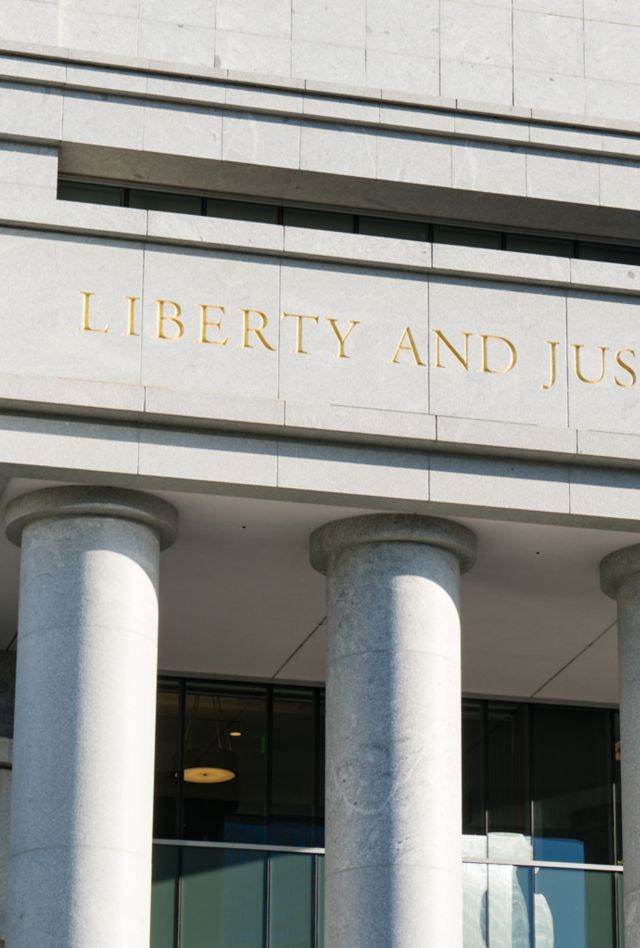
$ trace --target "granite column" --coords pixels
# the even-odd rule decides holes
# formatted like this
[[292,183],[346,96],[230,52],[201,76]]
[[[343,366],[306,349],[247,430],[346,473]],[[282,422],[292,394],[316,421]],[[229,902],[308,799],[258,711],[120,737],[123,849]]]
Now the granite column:
[[473,565],[476,538],[464,526],[443,520],[409,515],[373,515],[332,522],[311,535],[311,562],[328,577],[328,610],[326,828],[326,948],[420,948],[427,946],[462,947],[461,780],[461,708],[459,586],[460,573]]
[[624,890],[625,942],[628,946],[640,945],[640,545],[633,545],[614,552],[605,557],[600,566],[602,590],[617,602],[620,728],[621,740],[621,795],[624,868],[623,881]]
[[9,503],[6,515],[7,536],[22,547],[21,564],[9,875],[8,944],[13,948],[136,948],[149,943],[155,703],[157,666],[158,576],[160,549],[172,542],[175,532],[175,510],[161,499],[131,491],[90,487],[61,487],[32,492]]

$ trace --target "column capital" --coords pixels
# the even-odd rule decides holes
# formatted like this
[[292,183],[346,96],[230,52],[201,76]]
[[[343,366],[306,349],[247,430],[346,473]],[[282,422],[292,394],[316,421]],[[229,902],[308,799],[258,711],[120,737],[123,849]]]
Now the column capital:
[[635,544],[617,550],[607,555],[600,563],[600,583],[602,591],[609,597],[616,599],[619,588],[626,580],[635,574],[640,574],[640,544]]
[[373,543],[401,543],[424,544],[443,549],[454,554],[459,559],[461,572],[466,572],[474,565],[476,554],[476,538],[472,531],[459,523],[439,518],[407,514],[376,514],[353,517],[331,522],[315,530],[310,536],[310,564],[318,571],[326,574],[332,556],[347,547]]
[[5,531],[9,541],[20,547],[24,528],[34,522],[47,519],[59,519],[73,517],[103,517],[127,520],[145,525],[155,532],[159,539],[161,549],[165,549],[174,542],[177,526],[177,514],[175,508],[166,501],[149,494],[132,490],[97,486],[67,485],[33,491],[17,497],[8,504],[5,513]]

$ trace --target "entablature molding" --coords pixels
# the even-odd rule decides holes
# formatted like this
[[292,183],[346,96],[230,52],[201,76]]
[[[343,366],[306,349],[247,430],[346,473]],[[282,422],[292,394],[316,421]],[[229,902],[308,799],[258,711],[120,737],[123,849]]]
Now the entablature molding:
[[243,111],[325,123],[421,134],[425,133],[539,149],[546,149],[633,159],[640,157],[640,123],[451,98],[419,95],[385,89],[354,86],[194,66],[188,67],[159,61],[82,52],[62,48],[13,43],[0,47],[0,81],[50,87],[71,92],[86,92],[222,110]]
[[3,446],[0,478],[21,477],[77,483],[99,484],[144,490],[173,490],[247,497],[259,497],[455,517],[473,517],[637,532],[640,521],[640,469],[637,463],[620,467],[604,459],[592,464],[494,454],[487,451],[449,450],[425,444],[423,448],[365,443],[351,436],[346,440],[292,437],[290,431],[278,437],[247,430],[242,433],[215,427],[207,430],[99,419],[0,410],[0,430]]

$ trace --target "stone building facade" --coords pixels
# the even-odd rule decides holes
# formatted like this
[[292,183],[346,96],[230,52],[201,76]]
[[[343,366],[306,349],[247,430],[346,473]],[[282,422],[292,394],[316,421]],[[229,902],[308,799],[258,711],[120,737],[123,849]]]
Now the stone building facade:
[[6,514],[0,558],[0,934],[10,948],[192,947],[209,944],[248,948],[616,948],[640,945],[639,784],[640,376],[640,11],[632,0],[269,0],[112,0],[0,0],[0,477]]

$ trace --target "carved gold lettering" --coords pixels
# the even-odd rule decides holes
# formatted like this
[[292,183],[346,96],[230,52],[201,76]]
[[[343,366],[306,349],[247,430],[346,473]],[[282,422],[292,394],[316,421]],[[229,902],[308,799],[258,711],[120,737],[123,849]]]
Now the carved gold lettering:
[[405,351],[410,352],[413,357],[415,365],[424,367],[425,363],[420,357],[412,332],[411,327],[406,326],[403,332],[394,354],[390,362],[393,364],[398,364],[398,357],[401,351]]
[[[507,338],[500,336],[488,334],[480,334],[481,342],[481,372],[497,375],[504,375],[511,371],[515,366],[517,362],[517,351],[513,343]],[[490,368],[488,364],[488,340],[494,340],[505,344],[509,352],[509,362],[506,368],[500,369]]]
[[581,358],[580,354],[584,346],[580,344],[570,344],[574,351],[574,364],[576,377],[585,384],[599,384],[604,379],[606,367],[605,364],[605,357],[609,347],[599,346],[598,348],[600,352],[600,373],[597,378],[590,379],[585,376],[581,367]]
[[199,343],[226,346],[228,342],[228,337],[221,339],[209,339],[208,332],[209,327],[215,328],[219,332],[221,332],[221,319],[213,320],[208,320],[208,314],[209,310],[217,310],[223,317],[225,314],[225,307],[217,305],[198,304],[201,318],[200,323],[200,332]]
[[462,334],[464,338],[464,356],[457,350],[440,329],[432,329],[436,339],[435,368],[446,368],[441,362],[441,350],[440,346],[442,342],[450,352],[465,369],[468,370],[469,354],[468,350],[469,344],[469,339],[472,333],[464,332]]
[[128,302],[128,319],[126,335],[131,336],[140,336],[135,330],[135,304],[140,298],[132,296],[126,296],[125,298]]
[[616,354],[615,359],[618,366],[628,373],[630,381],[625,382],[621,381],[616,375],[614,379],[616,386],[627,388],[633,387],[636,383],[637,377],[635,370],[626,362],[622,358],[622,354],[628,354],[635,359],[637,353],[631,349],[620,349]]
[[82,320],[81,331],[91,332],[106,333],[109,331],[109,324],[101,328],[92,327],[90,324],[90,298],[96,294],[92,292],[81,291],[82,301]]
[[304,321],[308,320],[318,325],[319,320],[318,316],[282,312],[281,319],[294,319],[297,321],[296,326],[296,347],[293,351],[298,354],[307,354],[303,346],[303,329]]
[[[243,339],[241,348],[253,348],[250,339],[251,333],[255,335],[265,349],[272,351],[276,350],[269,344],[262,331],[268,326],[268,317],[262,312],[255,309],[242,309],[243,319]],[[252,315],[256,315],[260,321],[260,325],[256,327],[250,325],[250,319]]]
[[552,388],[555,384],[557,376],[557,348],[560,342],[551,340],[546,340],[546,345],[549,345],[550,365],[550,374],[549,383],[541,385],[541,389],[548,390]]
[[349,327],[343,336],[339,329],[335,318],[326,318],[338,342],[338,349],[337,358],[351,358],[345,352],[345,344],[353,330],[359,323],[360,321],[350,320]]
[[[165,340],[173,341],[181,338],[184,332],[184,325],[180,318],[182,313],[181,306],[176,302],[171,300],[157,299],[155,301],[157,308],[157,338]],[[171,335],[165,334],[165,323],[172,323],[178,330]],[[165,307],[173,307],[174,312],[171,314],[165,312]]]
[[[516,344],[505,336],[457,330],[453,333],[432,327],[433,343],[429,334],[425,340],[419,333],[420,348],[411,325],[405,325],[389,363],[444,369],[459,364],[466,373],[475,368],[475,337],[480,339],[479,372],[500,377],[512,372],[518,364],[519,354]],[[604,382],[628,390],[638,385],[640,374],[637,360],[640,350],[629,348],[610,348],[604,345],[569,343],[567,348],[574,351],[566,356],[577,379],[584,384],[597,385]],[[315,334],[308,327],[327,323],[337,343],[336,359],[350,359],[352,353],[345,350],[359,321],[280,311],[281,322],[292,320],[295,327],[291,353],[308,354],[305,344]],[[229,346],[230,338],[226,333],[227,308],[223,305],[198,303],[199,325],[196,341],[200,345]],[[267,337],[277,331],[269,328],[269,318],[262,310],[242,307],[242,332],[240,348],[276,351],[280,344],[272,345]],[[180,303],[174,300],[156,298],[156,338],[169,341],[180,340],[189,326]],[[564,342],[546,338],[546,379],[541,378],[540,390],[548,391],[564,380],[565,363]],[[81,331],[104,334],[110,333],[110,324],[94,312],[93,291],[81,291],[82,307]],[[142,316],[142,296],[126,295],[127,313],[124,335],[138,338],[146,329]],[[428,350],[423,354],[420,346]]]

